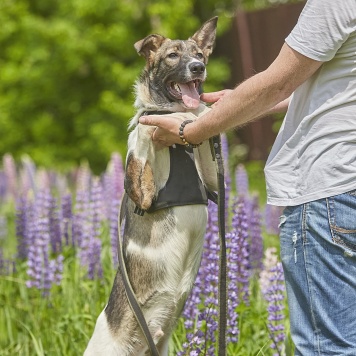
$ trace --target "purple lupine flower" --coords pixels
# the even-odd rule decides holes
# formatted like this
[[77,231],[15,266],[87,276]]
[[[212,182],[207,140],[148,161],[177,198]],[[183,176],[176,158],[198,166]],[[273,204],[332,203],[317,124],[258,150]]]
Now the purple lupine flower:
[[249,238],[250,254],[249,252],[250,258],[250,266],[253,273],[258,273],[262,270],[263,266],[263,255],[264,251],[261,224],[261,215],[259,207],[258,196],[254,196],[252,200],[249,222]]
[[17,170],[15,162],[11,154],[8,153],[3,156],[3,169],[6,177],[7,187],[8,197],[14,199],[16,199],[18,191],[18,185]]
[[21,190],[21,195],[27,196],[28,192],[32,190],[35,195],[37,193],[36,174],[36,167],[34,163],[29,156],[25,155],[22,159],[22,168],[20,172]]
[[124,190],[124,171],[122,161],[120,155],[114,152],[112,155],[103,179],[104,183],[104,190],[105,200],[107,203],[106,207],[109,220],[110,235],[113,261],[114,266],[117,266],[118,262],[117,252],[118,244],[118,217],[119,215],[121,198],[123,194]]
[[76,190],[79,191],[88,191],[90,188],[92,176],[91,172],[88,165],[83,163],[80,166],[77,170],[76,179]]
[[64,240],[67,247],[70,243],[72,246],[76,246],[74,242],[73,237],[70,232],[71,232],[71,226],[73,214],[72,213],[72,198],[71,194],[66,194],[62,197],[61,208],[61,222],[62,226],[61,229],[63,232]]
[[285,314],[284,316],[285,294],[285,290],[284,277],[282,265],[277,259],[277,256],[275,255],[276,249],[272,248],[266,250],[265,269],[260,276],[260,283],[262,292],[268,304],[267,311],[268,309],[268,321],[267,325],[272,342],[270,347],[275,350],[274,356],[285,355],[284,346],[285,334],[284,332],[285,328],[284,324]]
[[90,206],[92,218],[92,225],[91,232],[89,240],[88,257],[89,264],[88,265],[88,277],[93,280],[96,276],[100,278],[102,277],[102,267],[100,258],[101,250],[101,241],[99,237],[101,233],[101,227],[104,216],[103,213],[103,194],[102,187],[101,183],[99,179],[95,179],[92,184],[91,191],[91,202]]
[[52,248],[52,252],[55,254],[59,254],[62,250],[62,233],[60,223],[59,213],[56,200],[50,193],[49,195],[49,215],[50,237],[50,243]]
[[[215,319],[217,315],[218,295],[218,283],[219,253],[220,249],[219,240],[217,218],[217,206],[210,202],[208,208],[209,212],[208,221],[201,264],[198,273],[193,289],[186,303],[182,316],[186,319],[185,326],[188,331],[187,337],[188,343],[186,343],[181,354],[187,354],[187,352],[199,352],[205,349],[208,355],[214,355],[215,351],[215,332],[217,323]],[[191,320],[197,320],[196,325]],[[204,326],[205,332],[202,331]],[[199,308],[203,308],[202,312]]]
[[207,308],[199,314],[197,324],[201,325],[196,329],[194,333],[187,333],[186,336],[187,342],[183,344],[183,349],[177,353],[177,356],[182,355],[208,355],[212,356],[215,355],[215,346],[214,344],[216,340],[215,335],[218,328],[217,317],[217,311],[215,307],[211,308]]
[[87,267],[89,263],[88,258],[89,241],[92,235],[91,217],[90,202],[90,192],[86,191],[79,191],[76,196],[76,200],[75,213],[73,219],[73,223],[72,230],[73,238],[78,249],[77,253],[82,267]]
[[17,199],[16,204],[16,216],[15,223],[16,227],[17,249],[17,257],[21,259],[26,259],[28,256],[28,248],[31,244],[29,238],[28,224],[29,218],[33,212],[31,204],[25,197],[26,196],[22,196]]
[[0,240],[5,239],[8,234],[8,226],[6,217],[4,215],[0,215]]
[[51,187],[49,173],[44,169],[38,169],[36,173],[36,182],[38,187],[43,190],[47,190],[50,191]]
[[3,255],[3,249],[0,245],[0,275],[4,275],[6,274],[5,269],[6,262]]
[[102,277],[102,269],[100,257],[101,251],[101,241],[99,238],[101,231],[101,225],[103,217],[102,187],[99,179],[93,179],[93,180],[90,190],[90,197],[88,193],[81,191],[77,193],[77,210],[74,216],[73,223],[73,235],[75,233],[79,249],[78,254],[80,259],[81,265],[87,269],[89,279],[93,279],[96,277]]
[[236,169],[235,174],[235,179],[237,195],[240,196],[247,196],[249,191],[249,182],[248,175],[245,168],[242,164],[239,164]]
[[101,224],[105,216],[104,211],[103,194],[103,190],[102,185],[100,180],[96,178],[97,179],[93,179],[90,192],[91,193],[90,200],[90,206],[93,228],[95,237],[96,236],[100,236]]
[[7,192],[7,182],[6,175],[4,171],[0,171],[0,202],[4,200],[5,200]]
[[52,191],[56,192],[59,196],[63,196],[67,194],[69,189],[69,183],[67,177],[57,172],[53,171],[48,171],[48,175],[49,183],[51,191]]
[[123,163],[120,155],[119,154],[114,152],[111,157],[109,169],[112,173],[114,186],[114,192],[113,190],[114,197],[120,200],[124,191],[124,172]]
[[[201,301],[201,296],[208,288],[210,293],[217,298],[218,273],[219,244],[217,216],[217,205],[209,202],[208,208],[209,212],[208,218],[207,229],[204,241],[204,245],[201,263],[194,286],[190,295],[186,302],[183,312],[183,316],[188,320],[194,320],[198,317],[199,311],[198,307]],[[212,275],[207,271],[212,270]]]
[[111,245],[113,264],[116,268],[118,264],[118,230],[120,205],[120,201],[116,200],[113,200],[110,208],[109,217],[109,225],[110,235]]
[[90,202],[89,192],[86,190],[79,190],[76,195],[75,206],[75,211],[73,216],[72,225],[72,244],[82,250],[84,237],[84,231],[88,229],[87,226],[87,216],[89,209],[89,200]]
[[238,198],[234,205],[233,211],[232,226],[232,231],[236,236],[236,250],[235,255],[232,260],[235,261],[236,267],[237,280],[238,286],[238,295],[243,299],[246,304],[249,302],[249,278],[250,274],[248,236],[247,206],[247,200],[242,196]]
[[61,258],[57,257],[57,263],[50,261],[49,244],[50,246],[50,219],[51,197],[49,192],[45,190],[39,190],[34,202],[30,221],[28,223],[28,231],[30,243],[28,249],[28,267],[27,272],[29,279],[26,283],[28,287],[35,287],[43,292],[44,295],[48,295],[53,282],[55,282],[60,278],[61,270]]
[[238,258],[239,252],[239,245],[237,240],[239,237],[235,230],[226,234],[226,241],[228,261],[227,262],[228,284],[228,309],[227,332],[227,342],[232,342],[236,343],[238,340],[239,329],[238,328],[238,315],[236,309],[239,304],[239,288],[238,290],[239,279],[238,281],[239,270],[238,266],[239,262]]
[[[209,204],[209,216],[204,248],[201,264],[193,290],[187,301],[183,314],[185,321],[185,327],[188,331],[187,340],[180,355],[186,355],[193,351],[208,355],[215,355],[215,337],[218,326],[217,320],[218,314],[218,287],[219,253],[220,249],[219,240],[219,234],[217,220],[217,206],[213,204]],[[248,204],[246,198],[240,197],[237,201],[235,206],[231,232],[226,234],[227,254],[228,288],[229,301],[228,299],[227,342],[237,342],[239,332],[238,327],[238,316],[236,309],[242,297],[246,304],[249,302],[249,265],[247,212]],[[197,320],[195,324],[192,320]]]
[[282,207],[274,206],[267,204],[266,203],[265,212],[265,222],[266,232],[270,234],[273,234],[278,235],[279,233],[279,219],[283,209]]
[[57,191],[62,192],[62,186],[63,182],[59,180],[59,173],[56,172],[52,170],[46,170],[49,187],[49,188],[51,191],[53,190]]
[[101,250],[101,240],[98,238],[90,238],[89,242],[88,251],[88,278],[92,280],[93,280],[97,277],[102,279],[103,273],[100,256]]
[[225,183],[225,188],[226,206],[227,210],[229,204],[231,189],[231,178],[229,166],[229,149],[228,142],[226,134],[222,134],[221,137],[221,141],[222,153],[224,161],[224,169],[225,177],[224,175]]
[[64,259],[63,255],[59,254],[55,259],[51,260],[50,261],[50,271],[52,272],[51,276],[51,280],[54,284],[59,285],[60,285],[63,275],[63,263]]
[[16,272],[16,264],[15,260],[9,259],[5,259],[3,254],[3,250],[0,246],[0,275],[10,275]]
[[264,251],[263,269],[260,273],[259,283],[261,288],[262,292],[268,289],[270,282],[270,270],[278,263],[277,250],[275,247],[269,247]]

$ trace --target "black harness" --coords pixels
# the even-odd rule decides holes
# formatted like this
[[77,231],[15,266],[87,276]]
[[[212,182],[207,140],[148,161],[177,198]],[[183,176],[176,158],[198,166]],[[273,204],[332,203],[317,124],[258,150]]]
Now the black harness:
[[[194,153],[192,148],[181,145],[174,145],[169,147],[170,163],[170,170],[168,179],[165,185],[158,193],[157,198],[153,200],[152,204],[146,213],[151,213],[161,209],[177,206],[200,204],[207,205],[209,199],[217,203],[217,197],[215,193],[208,190],[202,182],[198,174],[194,159]],[[136,206],[134,213],[142,216],[145,211]]]
[[[207,205],[209,199],[218,204],[218,220],[220,240],[219,279],[219,288],[218,292],[219,306],[219,329],[218,352],[219,356],[226,355],[227,300],[226,257],[225,224],[225,194],[224,171],[222,156],[220,134],[210,139],[211,150],[213,157],[217,165],[217,173],[219,194],[208,191],[200,179],[195,165],[194,158],[193,149],[180,145],[176,145],[169,147],[170,157],[170,170],[169,177],[165,185],[159,192],[157,197],[147,211],[149,213],[165,208],[175,206],[198,204],[202,204]],[[118,255],[118,259],[127,298],[132,310],[149,346],[151,356],[159,356],[158,351],[148,328],[147,324],[128,277],[124,260],[122,245],[120,234],[121,228],[121,224],[124,218],[124,207],[129,197],[125,193],[121,205],[119,221]],[[142,216],[145,211],[136,206],[134,213]],[[168,112],[151,112],[146,114],[165,114]]]

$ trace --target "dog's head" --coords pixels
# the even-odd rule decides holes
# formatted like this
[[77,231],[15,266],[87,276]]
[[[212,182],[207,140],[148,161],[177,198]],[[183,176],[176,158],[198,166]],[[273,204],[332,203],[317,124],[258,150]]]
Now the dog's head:
[[160,110],[183,111],[196,109],[200,103],[199,97],[202,89],[201,87],[206,78],[206,66],[209,56],[212,52],[216,34],[217,17],[214,17],[203,24],[201,28],[191,37],[187,40],[172,40],[156,34],[150,35],[134,44],[136,51],[146,59],[146,66],[136,84],[136,107],[140,108]]

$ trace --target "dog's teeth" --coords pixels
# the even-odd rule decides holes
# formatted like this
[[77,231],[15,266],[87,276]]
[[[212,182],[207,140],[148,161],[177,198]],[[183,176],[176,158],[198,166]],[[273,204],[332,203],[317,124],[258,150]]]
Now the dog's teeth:
[[174,89],[179,92],[181,91],[180,88],[176,82],[174,85]]

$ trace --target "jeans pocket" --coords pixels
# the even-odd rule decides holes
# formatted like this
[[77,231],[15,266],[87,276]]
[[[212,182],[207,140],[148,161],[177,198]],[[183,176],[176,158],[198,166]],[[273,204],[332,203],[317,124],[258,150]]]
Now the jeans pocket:
[[328,208],[330,224],[331,231],[334,242],[352,251],[356,252],[356,190],[354,190],[349,192],[328,198],[327,199]]

